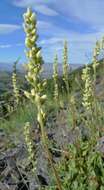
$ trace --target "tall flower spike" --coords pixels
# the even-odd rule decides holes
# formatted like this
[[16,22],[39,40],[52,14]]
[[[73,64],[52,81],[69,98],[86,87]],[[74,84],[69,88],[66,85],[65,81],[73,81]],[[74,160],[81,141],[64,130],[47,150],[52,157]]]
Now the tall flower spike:
[[18,105],[20,96],[19,91],[17,84],[17,79],[16,66],[18,62],[18,59],[14,64],[13,68],[12,81],[13,89],[14,97],[15,101],[14,99],[15,105],[14,106],[16,107]]
[[69,70],[68,63],[68,52],[67,41],[65,41],[64,44],[63,57],[63,80],[66,82],[68,79],[68,68]]
[[53,69],[53,74],[54,88],[54,98],[57,103],[58,100],[58,95],[59,97],[58,88],[58,58],[56,53],[54,60]]
[[100,53],[100,49],[101,47],[100,46],[100,42],[98,41],[97,40],[96,45],[94,49],[93,56],[93,63],[94,77],[94,85],[96,82],[96,69],[99,64],[99,62],[98,57]]
[[82,105],[84,106],[87,111],[91,111],[92,106],[93,102],[93,93],[92,82],[90,76],[90,67],[89,69],[88,65],[85,66],[87,67],[83,69],[82,78],[82,79],[84,83],[83,99]]
[[27,122],[24,127],[24,133],[25,141],[26,143],[29,156],[28,158],[30,163],[31,161],[32,163],[32,168],[33,166],[32,170],[35,171],[36,169],[36,164],[35,155],[33,150],[34,150],[33,146],[33,142],[31,138],[30,129],[31,131],[31,126],[29,122]]
[[69,99],[69,84],[68,80],[69,70],[68,57],[68,48],[67,41],[65,41],[64,44],[63,57],[63,79],[65,83],[68,96]]
[[44,127],[45,123],[45,115],[44,106],[43,108],[46,98],[47,98],[45,94],[43,94],[44,86],[45,88],[46,81],[41,82],[40,79],[40,75],[42,67],[43,62],[42,60],[40,48],[38,47],[36,42],[38,38],[37,31],[36,23],[37,25],[36,16],[34,13],[33,14],[30,8],[28,8],[26,13],[24,15],[24,29],[26,33],[26,37],[25,44],[27,48],[26,55],[28,60],[27,69],[27,73],[26,77],[28,81],[31,86],[31,88],[30,92],[25,91],[25,95],[36,105],[37,109],[37,119],[39,123],[41,130],[42,137],[42,141],[49,159],[50,163],[55,175],[59,189],[59,190],[63,189],[61,187],[59,178],[56,170],[51,157],[48,147],[47,139]]
[[[26,13],[24,15],[24,29],[26,33],[26,37],[25,44],[27,48],[26,53],[27,58],[28,60],[27,69],[27,73],[26,77],[28,81],[31,86],[30,92],[26,91],[25,92],[26,97],[28,98],[37,106],[38,110],[38,114],[37,118],[39,123],[43,122],[43,115],[45,115],[44,111],[42,109],[41,101],[42,103],[45,101],[46,97],[45,95],[42,95],[41,92],[43,89],[42,83],[40,81],[39,76],[41,69],[42,63],[42,59],[40,49],[37,45],[36,43],[38,36],[36,30],[37,32],[36,23],[36,15],[33,13],[32,12],[30,8],[28,8]],[[25,131],[29,132],[29,129],[26,129],[31,126],[29,124],[27,125],[26,123],[25,130]],[[29,141],[29,137],[28,135],[28,140],[25,132],[25,138]],[[28,144],[26,140],[27,146],[28,148],[29,146]],[[31,154],[28,156],[31,157]],[[42,131],[44,131],[43,128]],[[45,135],[43,134],[42,134],[43,136]],[[38,87],[40,86],[41,88]],[[32,145],[31,148],[32,150]],[[44,98],[42,97],[44,96]],[[40,114],[40,118],[39,116]],[[42,124],[43,126],[43,123]],[[31,143],[31,140],[30,141]]]
[[104,50],[104,37],[102,37],[101,42],[101,49]]

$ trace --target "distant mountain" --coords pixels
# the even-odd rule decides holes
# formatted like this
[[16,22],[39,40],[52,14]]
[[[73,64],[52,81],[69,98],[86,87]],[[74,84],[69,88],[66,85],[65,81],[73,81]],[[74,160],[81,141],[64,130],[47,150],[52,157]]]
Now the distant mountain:
[[[47,78],[48,76],[48,78],[52,76],[53,70],[53,64],[49,63],[45,63],[43,66],[43,71],[42,76]],[[83,66],[83,64],[69,64],[69,72],[74,70]],[[63,75],[62,74],[63,67],[62,64],[58,64],[58,71],[59,75]]]
[[[0,70],[3,71],[12,71],[13,67],[13,63],[1,62],[0,63]],[[22,64],[18,63],[17,66],[17,67],[20,71],[22,68]]]
[[12,64],[3,62],[0,62],[0,70],[10,71],[12,67]]
[[[47,78],[48,76],[48,78],[52,76],[53,70],[53,64],[51,63],[45,63],[43,66],[43,71],[42,76]],[[9,72],[13,70],[13,63],[4,63],[0,62],[0,71],[9,71]],[[70,64],[69,67],[69,71],[71,71],[83,66],[82,64]],[[19,63],[17,64],[17,68],[19,71],[23,71],[24,69],[23,64]],[[63,74],[62,73],[62,64],[59,64],[58,67],[59,75]]]

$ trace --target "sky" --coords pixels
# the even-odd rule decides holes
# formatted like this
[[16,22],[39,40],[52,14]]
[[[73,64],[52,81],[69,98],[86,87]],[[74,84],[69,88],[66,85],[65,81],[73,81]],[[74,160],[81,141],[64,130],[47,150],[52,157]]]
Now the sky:
[[96,41],[102,38],[104,34],[104,0],[0,0],[0,63],[4,62],[11,63],[15,61],[19,57],[21,57],[21,63],[24,63],[26,60],[24,51],[25,49],[24,40],[25,42],[25,34],[23,30],[23,14],[26,10],[27,7],[31,6],[33,11],[37,14],[37,25],[39,37],[38,42],[42,49],[42,54],[45,62],[53,63],[54,56],[57,51],[59,62],[62,62],[63,46],[64,40],[68,40],[69,63],[76,64],[85,64],[91,62],[93,49],[95,45]]

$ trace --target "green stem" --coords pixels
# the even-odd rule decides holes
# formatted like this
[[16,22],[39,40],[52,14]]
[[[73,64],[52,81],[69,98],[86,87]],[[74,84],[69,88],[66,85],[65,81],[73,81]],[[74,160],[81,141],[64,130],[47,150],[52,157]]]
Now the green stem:
[[44,128],[43,120],[42,115],[40,111],[41,106],[39,102],[38,104],[38,112],[40,116],[40,125],[41,129],[42,139],[46,152],[50,163],[53,170],[54,174],[56,178],[57,185],[59,190],[62,190],[61,183],[56,169],[53,163],[51,154],[48,147],[46,134]]

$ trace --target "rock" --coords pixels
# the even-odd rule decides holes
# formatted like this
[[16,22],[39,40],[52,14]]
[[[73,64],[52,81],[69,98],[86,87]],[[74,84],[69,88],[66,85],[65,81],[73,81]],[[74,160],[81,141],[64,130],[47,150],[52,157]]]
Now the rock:
[[[4,190],[17,190],[22,189],[20,190],[25,190],[27,185],[23,183],[25,182],[24,181],[25,177],[27,180],[26,175],[24,170],[23,172],[23,168],[19,166],[19,161],[23,160],[26,155],[26,150],[24,146],[25,145],[20,145],[22,146],[18,146],[18,147],[11,150],[6,151],[5,154],[2,155],[0,159],[0,173],[1,183],[1,187],[4,186]],[[22,179],[21,177],[22,175]],[[3,188],[1,189],[3,190]]]
[[[27,171],[26,167],[29,166],[30,163],[28,161],[28,156],[26,148],[24,144],[20,145],[17,146],[17,148],[13,148],[5,152],[0,158],[0,179],[2,179],[1,184],[5,187],[7,186],[9,188],[7,189],[4,188],[4,190],[26,190],[39,190],[39,186],[45,186],[49,184],[51,180],[49,176],[49,162],[47,161],[45,152],[43,147],[40,142],[38,145],[37,150],[36,156],[37,160],[37,171],[36,169],[37,179],[34,174],[34,179],[32,179],[32,175],[30,170],[28,169]],[[38,177],[38,182],[37,180]],[[6,184],[6,186],[4,185]],[[34,184],[34,188],[33,186]]]
[[102,137],[98,140],[97,147],[96,146],[97,151],[101,151],[100,152],[104,158],[104,136]]
[[43,183],[50,184],[51,178],[50,180],[49,173],[50,169],[49,166],[50,164],[48,160],[47,155],[45,151],[43,146],[40,144],[38,148],[37,155],[37,172],[36,172],[39,177],[39,180],[41,184]]
[[1,159],[0,162],[0,174],[4,171],[7,166],[7,164],[6,159]]
[[0,149],[1,151],[4,147],[5,149],[6,141],[7,143],[6,135],[3,129],[0,129]]
[[91,134],[88,128],[82,125],[80,125],[79,128],[81,132],[82,139],[84,140],[88,140],[91,135],[89,134]]
[[0,182],[0,190],[16,190],[12,188],[11,188],[7,185]]
[[29,182],[27,176],[25,174],[21,174],[20,179],[19,177],[19,182],[17,183],[16,190],[29,190]]

